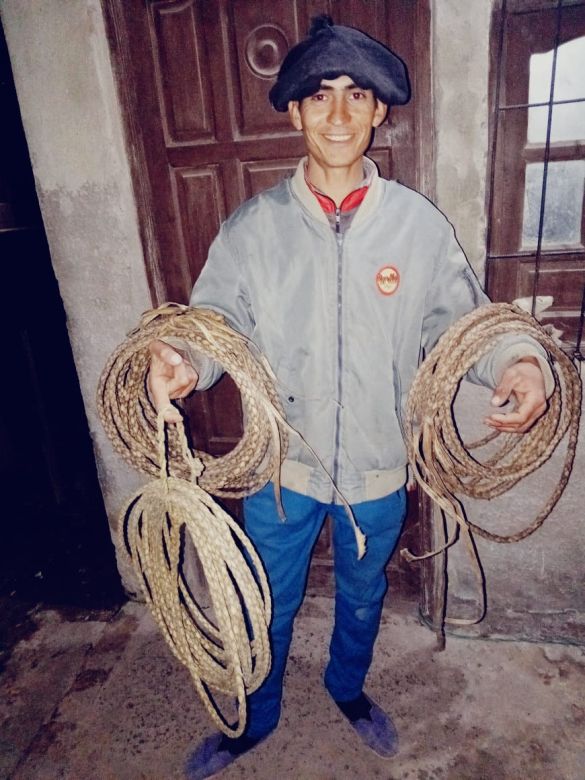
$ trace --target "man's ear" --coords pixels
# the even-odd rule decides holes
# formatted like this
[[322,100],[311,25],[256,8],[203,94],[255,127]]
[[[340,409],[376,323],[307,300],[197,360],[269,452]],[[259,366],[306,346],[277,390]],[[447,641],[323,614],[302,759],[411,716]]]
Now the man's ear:
[[289,101],[288,106],[288,112],[291,123],[295,129],[301,131],[302,129],[302,121],[300,111],[300,105],[299,101]]
[[377,127],[382,124],[388,113],[389,108],[387,104],[384,103],[378,99],[376,99],[376,107],[372,123],[372,127]]

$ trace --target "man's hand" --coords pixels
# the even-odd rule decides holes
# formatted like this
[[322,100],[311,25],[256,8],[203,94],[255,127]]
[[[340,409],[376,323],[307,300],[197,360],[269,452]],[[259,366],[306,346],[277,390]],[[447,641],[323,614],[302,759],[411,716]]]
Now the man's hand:
[[486,424],[500,432],[507,433],[523,433],[529,430],[546,410],[547,406],[544,377],[536,358],[528,357],[522,359],[506,369],[498,386],[495,390],[491,403],[495,406],[502,406],[512,395],[516,402],[514,410],[507,413],[494,413],[485,420]]
[[158,339],[150,343],[151,360],[147,383],[151,397],[157,411],[169,407],[164,413],[164,417],[167,422],[178,423],[182,419],[178,410],[173,408],[170,404],[170,399],[184,398],[194,390],[198,381],[198,375],[190,364],[175,350],[167,344]]

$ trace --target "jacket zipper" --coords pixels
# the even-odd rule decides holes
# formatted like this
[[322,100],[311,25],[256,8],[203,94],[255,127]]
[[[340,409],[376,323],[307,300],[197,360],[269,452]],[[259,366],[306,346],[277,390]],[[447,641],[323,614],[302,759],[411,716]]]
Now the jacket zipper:
[[[337,207],[335,213],[335,231],[337,250],[337,368],[338,372],[337,383],[337,404],[335,422],[335,433],[332,481],[337,485],[339,476],[340,466],[341,424],[342,396],[343,386],[342,382],[343,368],[342,333],[342,270],[343,236],[341,229],[341,209]],[[332,491],[332,503],[335,499],[335,491]]]

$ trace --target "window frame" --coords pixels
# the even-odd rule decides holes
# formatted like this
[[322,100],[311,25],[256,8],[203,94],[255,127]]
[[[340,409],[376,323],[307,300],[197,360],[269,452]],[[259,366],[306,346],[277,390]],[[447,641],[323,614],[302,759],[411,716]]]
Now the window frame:
[[[545,202],[549,163],[585,159],[585,140],[550,142],[552,107],[567,101],[553,101],[556,52],[563,43],[585,35],[585,2],[580,0],[501,0],[495,5],[492,17],[490,74],[490,168],[488,184],[488,213],[486,278],[487,288],[493,300],[506,301],[528,296],[532,299],[532,313],[536,311],[536,295],[553,293],[555,300],[552,310],[543,316],[562,329],[568,328],[568,336],[576,357],[581,357],[580,346],[583,334],[583,311],[585,307],[585,208],[582,203],[581,222],[581,246],[555,247],[543,246],[544,206],[541,202],[537,246],[522,247],[522,239],[526,170],[528,163],[539,162],[544,164],[541,201]],[[529,103],[529,77],[530,55],[553,50],[553,76],[549,100],[545,103]],[[544,143],[528,143],[527,135],[529,107],[548,106],[547,138]],[[585,97],[570,102],[585,102]]]

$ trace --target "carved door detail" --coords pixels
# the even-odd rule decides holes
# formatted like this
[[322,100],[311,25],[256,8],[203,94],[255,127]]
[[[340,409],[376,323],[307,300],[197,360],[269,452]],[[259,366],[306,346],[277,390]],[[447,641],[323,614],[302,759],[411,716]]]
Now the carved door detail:
[[[153,302],[168,300],[186,302],[220,224],[241,202],[292,172],[304,151],[302,136],[290,127],[287,115],[272,110],[267,95],[287,50],[305,35],[313,15],[329,12],[336,23],[352,25],[389,44],[407,63],[415,97],[409,105],[392,110],[390,121],[378,129],[370,156],[377,162],[383,175],[427,191],[424,165],[432,140],[422,109],[429,102],[429,0],[142,0],[103,0],[134,166],[134,176]],[[223,378],[211,391],[195,395],[190,408],[195,442],[216,455],[230,450],[241,436],[239,396],[228,376]],[[328,539],[322,537],[317,552],[327,557]]]

